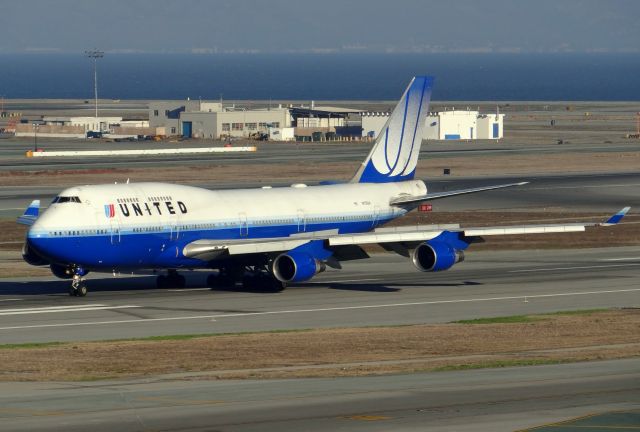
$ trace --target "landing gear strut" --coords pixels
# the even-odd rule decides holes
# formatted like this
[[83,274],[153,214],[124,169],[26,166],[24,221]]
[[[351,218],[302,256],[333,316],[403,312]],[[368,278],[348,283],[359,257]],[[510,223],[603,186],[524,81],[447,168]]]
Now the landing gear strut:
[[83,278],[84,275],[86,275],[86,271],[80,267],[72,269],[73,275],[71,286],[69,290],[69,296],[83,297],[87,295],[88,291],[86,284]]

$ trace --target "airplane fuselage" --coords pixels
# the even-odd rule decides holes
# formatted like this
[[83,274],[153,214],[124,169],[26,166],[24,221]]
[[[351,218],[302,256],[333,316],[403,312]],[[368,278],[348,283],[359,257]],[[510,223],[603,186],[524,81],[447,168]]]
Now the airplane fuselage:
[[390,200],[402,196],[418,196],[426,194],[426,186],[421,180],[389,183],[354,183],[314,186],[296,185],[289,187],[229,190],[209,190],[195,187],[158,183],[113,184],[73,187],[62,192],[28,231],[28,244],[51,262],[65,265],[72,264],[91,270],[120,270],[140,268],[187,268],[208,267],[211,263],[183,256],[183,248],[195,240],[230,240],[286,237],[298,233],[333,230],[343,233],[366,232],[404,214],[405,210],[390,205]]

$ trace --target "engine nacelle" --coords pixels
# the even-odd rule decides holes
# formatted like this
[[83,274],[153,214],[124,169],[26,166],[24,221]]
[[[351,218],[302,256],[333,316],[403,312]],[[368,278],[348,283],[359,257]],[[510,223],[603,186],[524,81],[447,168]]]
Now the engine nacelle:
[[419,270],[423,272],[434,272],[447,270],[455,264],[464,260],[464,252],[461,250],[457,250],[447,243],[439,241],[430,241],[421,244],[413,250],[411,256],[414,266]]
[[288,253],[279,255],[273,262],[272,270],[275,278],[282,282],[301,282],[309,280],[315,275],[325,270],[326,268],[325,264],[307,253],[294,251]]
[[50,263],[50,269],[54,276],[55,276],[61,279],[71,279],[73,276],[73,272],[70,267],[62,265],[52,263],[51,265]]
[[24,261],[31,265],[36,266],[40,266],[49,264],[50,263],[35,253],[33,251],[29,246],[28,243],[24,243],[22,249],[22,257]]

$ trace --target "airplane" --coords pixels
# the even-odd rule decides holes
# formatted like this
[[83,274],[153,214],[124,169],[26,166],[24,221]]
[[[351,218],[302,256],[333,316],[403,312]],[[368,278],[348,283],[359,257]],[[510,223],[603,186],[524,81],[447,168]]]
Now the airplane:
[[429,193],[424,181],[414,179],[433,85],[433,77],[417,76],[412,79],[367,156],[351,180],[344,183],[326,182],[318,185],[294,184],[289,187],[217,190],[163,183],[129,183],[77,186],[63,190],[41,215],[39,200],[34,200],[17,222],[30,225],[23,248],[23,259],[31,265],[48,266],[56,277],[71,280],[70,295],[84,297],[87,293],[86,275],[90,272],[165,273],[157,276],[157,287],[185,287],[185,279],[178,270],[211,269],[206,282],[210,287],[233,287],[240,283],[247,288],[280,291],[288,285],[307,281],[328,267],[341,269],[341,262],[369,257],[362,245],[376,244],[410,259],[416,268],[423,272],[444,271],[464,260],[464,251],[473,243],[494,235],[584,231],[586,227],[615,225],[628,211],[626,207],[603,223],[538,225],[461,228],[457,226],[382,227],[387,223],[415,209],[422,203],[448,197],[523,185],[525,182],[434,193]]

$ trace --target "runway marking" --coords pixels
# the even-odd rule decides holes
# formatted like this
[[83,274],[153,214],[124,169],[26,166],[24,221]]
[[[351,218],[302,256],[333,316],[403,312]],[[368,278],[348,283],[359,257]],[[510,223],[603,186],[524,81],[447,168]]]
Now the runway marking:
[[21,301],[25,299],[15,298],[12,298],[8,299],[0,299],[0,302],[6,302]]
[[531,187],[525,189],[529,190],[550,190],[573,189],[597,189],[604,188],[629,187],[633,187],[640,186],[640,183],[631,183],[627,184],[618,184],[608,185],[604,184],[600,185],[587,185],[565,186],[561,186],[539,187]]
[[601,265],[583,266],[563,267],[544,268],[513,270],[507,272],[509,273],[518,273],[539,272],[559,270],[572,270],[587,269],[610,268],[623,267],[640,266],[640,263],[631,263],[627,264],[623,264]]
[[560,297],[591,295],[611,294],[620,293],[640,292],[640,288],[630,289],[591,291],[547,294],[478,298],[447,300],[370,305],[350,306],[326,308],[270,311],[209,315],[189,316],[120,320],[66,323],[0,327],[0,330],[7,330],[63,327],[76,326],[85,326],[106,325],[140,323],[151,323],[165,321],[171,321],[205,319],[214,320],[224,318],[275,315],[334,311],[400,307],[464,303],[495,301],[518,300],[528,299]]
[[600,259],[600,261],[627,261],[640,260],[640,257],[625,257],[623,258],[614,258]]
[[0,316],[2,316],[32,314],[52,313],[75,312],[105,310],[125,309],[134,308],[138,308],[141,306],[129,305],[112,306],[100,305],[79,305],[77,306],[44,307],[34,308],[12,309],[0,309]]

